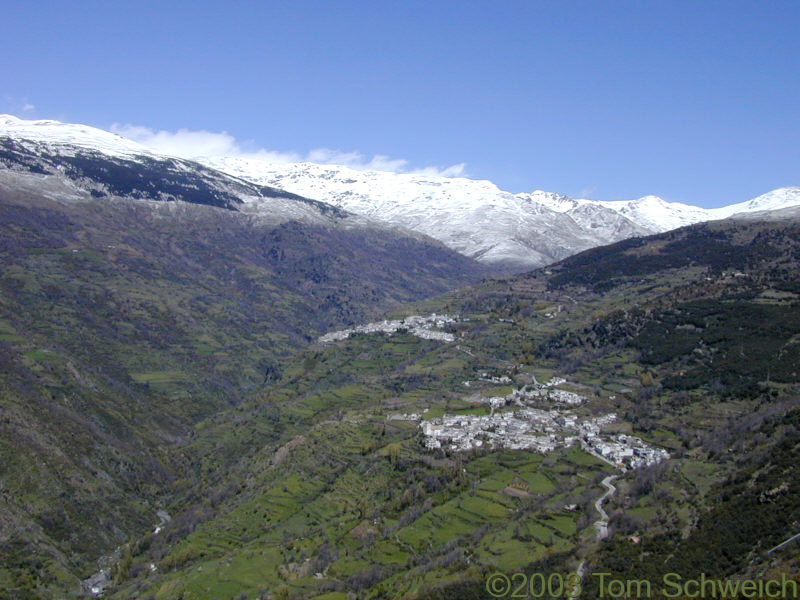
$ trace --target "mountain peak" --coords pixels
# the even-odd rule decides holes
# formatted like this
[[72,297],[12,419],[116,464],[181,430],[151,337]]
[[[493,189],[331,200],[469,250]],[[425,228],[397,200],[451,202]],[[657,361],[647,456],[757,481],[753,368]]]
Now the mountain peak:
[[778,188],[747,201],[722,207],[708,211],[717,219],[725,218],[744,213],[778,210],[800,205],[800,187],[795,186],[791,187],[784,187]]
[[638,204],[666,205],[668,203],[660,197],[655,195],[646,195],[631,202]]
[[[726,218],[736,214],[773,210],[800,205],[800,187],[780,188],[746,202],[716,209],[707,209],[665,200],[653,194],[630,200],[604,201],[572,198],[562,194],[540,190],[529,193],[514,194],[501,189],[491,181],[424,173],[398,173],[329,164],[275,162],[266,154],[215,156],[194,159],[204,166],[259,185],[277,188],[395,226],[400,226],[433,237],[456,251],[486,263],[507,264],[516,270],[542,266],[583,250],[635,236],[657,233],[704,221]],[[35,145],[27,148],[35,152],[40,144],[65,155],[83,149],[129,159],[162,156],[135,142],[94,127],[48,120],[30,121],[3,114],[0,118],[0,136]],[[262,209],[256,206],[247,206],[252,213]]]
[[111,155],[157,155],[152,150],[134,141],[104,130],[86,125],[66,123],[54,120],[26,120],[4,113],[0,118],[0,136],[42,144],[49,146],[72,147],[96,151]]
[[761,195],[745,203],[750,210],[772,210],[800,204],[800,187],[781,187]]

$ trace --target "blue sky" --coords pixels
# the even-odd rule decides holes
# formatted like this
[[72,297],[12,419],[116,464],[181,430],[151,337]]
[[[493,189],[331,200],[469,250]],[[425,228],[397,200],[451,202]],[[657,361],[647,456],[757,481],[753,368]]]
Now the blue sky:
[[28,0],[4,5],[0,41],[4,58],[0,83],[0,111],[26,118],[51,118],[126,131],[187,133],[172,137],[190,144],[202,139],[240,151],[264,149],[300,157],[317,156],[409,170],[430,167],[492,181],[513,193],[538,189],[608,200],[633,198],[648,194],[708,207],[742,201],[775,188],[800,184],[800,2],[560,1],[293,2],[148,2],[68,2]]

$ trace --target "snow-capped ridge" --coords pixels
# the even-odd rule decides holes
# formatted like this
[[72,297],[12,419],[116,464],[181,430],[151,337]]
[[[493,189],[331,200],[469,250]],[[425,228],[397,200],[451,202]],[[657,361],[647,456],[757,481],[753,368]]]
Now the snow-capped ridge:
[[747,201],[715,209],[709,211],[717,219],[725,218],[744,213],[778,210],[794,206],[800,205],[800,187],[781,187],[766,193]]
[[[700,222],[763,211],[772,211],[800,205],[800,187],[779,188],[751,200],[716,209],[706,209],[647,195],[637,199],[605,201],[577,198],[541,190],[516,194],[504,191],[491,181],[446,176],[422,172],[398,173],[308,162],[271,162],[270,154],[233,155],[194,158],[198,163],[248,182],[278,188],[308,198],[326,203],[354,214],[429,236],[463,254],[488,264],[503,265],[519,270],[542,266],[589,248],[636,236],[658,233]],[[0,135],[36,147],[40,145],[66,153],[84,149],[129,159],[137,156],[164,157],[140,144],[113,133],[91,127],[48,120],[28,121],[9,115],[0,115]],[[254,202],[241,208],[252,214],[269,208]]]
[[87,150],[91,150],[114,156],[134,156],[138,155],[153,156],[158,155],[145,146],[116,134],[100,129],[86,125],[65,123],[53,120],[25,120],[3,113],[0,117],[0,135],[16,140],[34,142],[48,146],[75,147]]

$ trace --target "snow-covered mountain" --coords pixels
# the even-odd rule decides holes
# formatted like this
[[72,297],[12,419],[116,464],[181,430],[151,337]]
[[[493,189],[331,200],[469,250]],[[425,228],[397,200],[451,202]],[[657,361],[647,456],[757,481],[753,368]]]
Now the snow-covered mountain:
[[501,264],[513,268],[525,268],[547,264],[590,247],[650,232],[615,211],[590,203],[569,212],[550,209],[543,192],[517,195],[503,191],[491,182],[458,178],[373,171],[360,171],[346,167],[308,163],[272,164],[241,157],[199,158],[205,164],[247,180],[288,190],[312,198],[318,198],[351,212],[390,222],[435,238],[457,251],[488,264]]
[[[220,172],[233,176],[237,181],[276,188],[329,204],[351,213],[430,236],[456,251],[490,265],[519,270],[545,265],[586,249],[635,236],[662,232],[694,223],[748,213],[774,210],[800,205],[800,187],[781,188],[749,201],[715,209],[707,209],[664,200],[654,195],[627,201],[602,201],[578,199],[543,191],[515,194],[501,190],[490,181],[452,177],[359,170],[342,166],[307,163],[274,163],[252,156],[193,157],[208,168],[207,177]],[[59,155],[99,153],[127,161],[170,160],[180,169],[189,169],[189,161],[161,156],[137,143],[114,134],[87,126],[49,121],[26,121],[3,114],[0,118],[0,141],[6,139],[32,152],[57,151]],[[260,194],[238,194],[244,200],[240,209],[253,214],[276,210],[275,201],[265,203]]]
[[[217,315],[229,312],[225,322],[236,323],[245,313],[239,309],[250,304],[257,310],[247,318],[261,330],[267,322],[276,334],[271,344],[297,343],[310,331],[318,335],[333,326],[351,325],[400,302],[414,301],[474,282],[490,273],[490,269],[426,236],[285,191],[247,181],[187,159],[160,155],[120,137],[88,127],[51,122],[25,122],[6,116],[0,117],[0,247],[12,265],[27,248],[54,249],[72,248],[71,254],[90,253],[102,267],[102,279],[87,287],[93,294],[109,285],[116,290],[118,276],[123,287],[137,280],[142,287],[153,286],[174,300],[177,328],[185,314],[202,306]],[[239,298],[235,303],[212,304],[230,292]],[[42,281],[53,281],[50,270],[43,270]],[[111,267],[125,263],[123,272]]]
[[630,201],[602,201],[578,199],[539,190],[531,193],[513,194],[500,189],[490,181],[451,177],[356,170],[348,167],[307,163],[277,164],[250,157],[206,157],[197,159],[207,165],[248,180],[276,187],[329,203],[346,210],[395,223],[426,234],[467,255],[486,263],[522,268],[541,266],[589,248],[636,236],[663,232],[690,224],[729,217],[741,213],[779,209],[800,204],[800,188],[782,188],[746,202],[716,209],[707,209],[665,200],[652,195]]
[[157,154],[141,144],[113,133],[85,125],[66,123],[53,120],[25,120],[3,113],[0,117],[0,137],[5,137],[19,142],[59,149],[63,152],[72,146],[76,151],[80,149],[100,152],[110,156],[156,156]]
[[35,192],[53,200],[72,202],[108,197],[164,202],[179,200],[198,205],[206,205],[249,214],[263,221],[278,223],[292,220],[323,225],[348,217],[354,223],[367,221],[363,217],[349,214],[328,204],[311,200],[283,191],[244,180],[184,158],[160,155],[133,141],[112,133],[83,125],[62,123],[55,121],[25,121],[9,115],[0,115],[0,168],[0,190]]
[[767,211],[779,210],[795,206],[800,206],[800,187],[784,187],[766,193],[748,201],[710,210],[707,212],[711,213],[714,219],[719,219],[734,216]]

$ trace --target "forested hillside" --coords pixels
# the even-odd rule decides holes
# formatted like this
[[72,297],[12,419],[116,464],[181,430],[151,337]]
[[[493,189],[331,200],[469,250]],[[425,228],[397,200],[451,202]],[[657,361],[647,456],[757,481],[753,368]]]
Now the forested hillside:
[[[411,324],[392,333],[360,333],[332,343],[314,344],[284,367],[280,377],[239,405],[204,421],[185,453],[194,457],[194,483],[171,509],[177,516],[165,529],[130,546],[129,567],[117,576],[111,597],[128,597],[134,590],[160,599],[177,596],[337,598],[484,598],[491,573],[584,573],[584,597],[598,597],[593,571],[660,582],[663,575],[765,578],[798,573],[791,545],[768,551],[797,532],[796,476],[798,395],[795,353],[800,333],[796,273],[800,247],[797,223],[730,222],[698,226],[586,253],[526,276],[493,280],[408,307],[405,313],[449,315],[440,337],[424,340]],[[549,430],[555,445],[548,451],[515,448],[531,438],[511,432],[523,414],[538,420],[540,408],[556,416]],[[611,475],[615,488],[606,501],[608,537],[599,537],[595,504]],[[648,466],[631,466],[624,446],[654,458]],[[742,248],[751,248],[757,260],[741,259]],[[580,439],[566,444],[577,421]],[[590,277],[590,264],[608,266]],[[598,455],[617,443],[619,454]],[[699,260],[686,257],[686,246],[692,246]],[[591,420],[607,423],[591,434]]]

